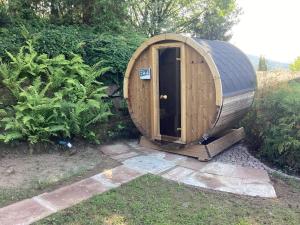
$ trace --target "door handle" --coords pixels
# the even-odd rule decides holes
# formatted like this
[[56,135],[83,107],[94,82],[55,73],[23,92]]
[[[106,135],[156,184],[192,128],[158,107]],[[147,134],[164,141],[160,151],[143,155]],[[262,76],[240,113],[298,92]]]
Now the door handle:
[[169,97],[166,95],[160,95],[160,99],[163,99],[165,100]]

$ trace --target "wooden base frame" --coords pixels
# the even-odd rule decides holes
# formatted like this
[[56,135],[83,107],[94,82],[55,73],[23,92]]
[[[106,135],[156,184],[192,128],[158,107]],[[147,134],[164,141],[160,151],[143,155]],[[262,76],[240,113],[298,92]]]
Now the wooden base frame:
[[242,140],[245,136],[244,128],[230,130],[220,136],[215,140],[207,144],[177,145],[173,143],[168,144],[164,144],[157,142],[153,142],[142,136],[140,140],[140,144],[141,146],[158,150],[163,151],[174,153],[182,155],[194,157],[201,161],[209,161],[215,156],[228,148],[238,142]]

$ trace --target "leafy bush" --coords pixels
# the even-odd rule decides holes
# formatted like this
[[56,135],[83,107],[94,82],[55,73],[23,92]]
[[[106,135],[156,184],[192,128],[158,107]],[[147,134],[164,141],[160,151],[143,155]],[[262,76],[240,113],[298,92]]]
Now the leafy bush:
[[10,59],[8,64],[2,63],[0,66],[0,73],[2,85],[9,90],[16,101],[11,107],[6,107],[1,110],[2,119],[1,122],[4,131],[0,138],[3,142],[10,142],[14,140],[26,140],[32,145],[41,142],[49,142],[54,137],[64,137],[79,136],[90,139],[95,139],[95,133],[90,130],[95,123],[104,121],[110,114],[109,103],[105,102],[106,92],[106,88],[101,82],[97,81],[98,77],[111,68],[104,68],[98,69],[98,65],[92,67],[85,64],[80,56],[74,54],[69,60],[63,55],[59,55],[50,59],[46,54],[38,54],[32,46],[31,42],[27,42],[27,45],[22,47],[17,55],[13,55],[7,52]]
[[[33,43],[37,52],[48,54],[51,58],[61,54],[68,56],[73,53],[81,54],[84,53],[80,50],[80,46],[82,41],[82,31],[78,27],[72,26],[67,27],[65,26],[56,26],[50,25],[48,28],[44,28],[35,32],[30,38],[34,38],[37,40]],[[93,65],[92,63],[88,65]]]
[[8,61],[9,59],[8,54],[7,56],[6,51],[12,52],[13,53],[17,53],[22,45],[24,45],[25,41],[24,37],[23,37],[21,32],[21,28],[11,28],[9,29],[0,27],[0,59],[1,57],[3,61]]
[[45,53],[51,56],[55,56],[59,54],[63,54],[67,56],[71,53],[80,54],[88,65],[93,65],[97,63],[103,67],[110,67],[111,69],[102,76],[102,80],[107,84],[117,84],[120,88],[123,84],[123,77],[128,63],[133,53],[144,39],[144,37],[135,33],[131,34],[117,34],[119,35],[105,33],[101,34],[95,33],[94,29],[86,28],[84,29],[73,26],[65,27],[55,27],[52,29],[43,30],[38,33],[38,37],[35,44],[37,51]]
[[11,59],[4,53],[8,51],[16,54],[21,46],[24,45],[27,39],[34,39],[33,44],[37,52],[46,54],[50,57],[54,57],[61,54],[65,55],[68,59],[73,53],[81,55],[85,63],[91,66],[99,62],[101,67],[110,67],[111,69],[104,74],[100,79],[107,84],[117,84],[120,88],[123,84],[123,77],[128,63],[133,53],[145,38],[144,36],[136,33],[120,34],[98,33],[96,29],[86,27],[74,26],[59,26],[51,25],[43,26],[41,25],[36,27],[28,26],[18,26],[10,29],[0,28],[0,56],[4,61],[8,61]]
[[7,7],[4,3],[0,2],[0,27],[3,26],[4,26],[8,25],[11,21],[10,16],[9,16]]
[[298,173],[300,172],[300,94],[300,84],[294,81],[285,86],[283,86],[276,91],[272,91],[267,95],[260,99],[257,99],[254,109],[248,115],[243,122],[251,144],[258,149],[258,155],[262,157],[266,160],[284,169]]
[[111,34],[91,35],[85,36],[83,39],[83,52],[85,61],[89,64],[99,63],[104,67],[110,67],[111,69],[108,73],[104,74],[103,79],[107,84],[117,84],[120,88],[123,84],[123,76],[127,67],[127,65],[132,55],[136,49],[141,43],[144,39],[144,37],[134,33],[129,35],[120,35],[116,36]]

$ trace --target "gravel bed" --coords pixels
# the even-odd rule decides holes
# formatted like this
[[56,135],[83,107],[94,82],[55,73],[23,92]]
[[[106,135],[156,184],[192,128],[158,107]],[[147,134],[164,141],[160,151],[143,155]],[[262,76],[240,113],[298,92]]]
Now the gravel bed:
[[273,169],[269,167],[253,156],[249,153],[247,146],[241,143],[240,143],[233,146],[220,154],[216,156],[212,159],[212,162],[221,162],[231,164],[238,165],[246,167],[250,167],[258,169],[263,169],[267,171],[269,173],[277,173],[285,177],[296,179],[300,181],[300,178],[295,176],[288,175],[284,173],[281,171]]

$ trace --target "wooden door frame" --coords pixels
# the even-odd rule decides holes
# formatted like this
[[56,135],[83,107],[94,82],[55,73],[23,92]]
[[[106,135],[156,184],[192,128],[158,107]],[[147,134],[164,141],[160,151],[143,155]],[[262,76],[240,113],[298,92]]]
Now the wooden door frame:
[[181,94],[180,98],[181,104],[181,137],[177,140],[172,142],[184,144],[186,143],[186,52],[184,43],[175,42],[160,44],[151,45],[152,76],[151,89],[151,94],[152,98],[151,103],[151,114],[152,140],[165,140],[160,133],[160,117],[159,108],[160,110],[159,101],[159,55],[158,53],[159,49],[168,48],[180,48],[180,79],[181,85],[180,83]]

